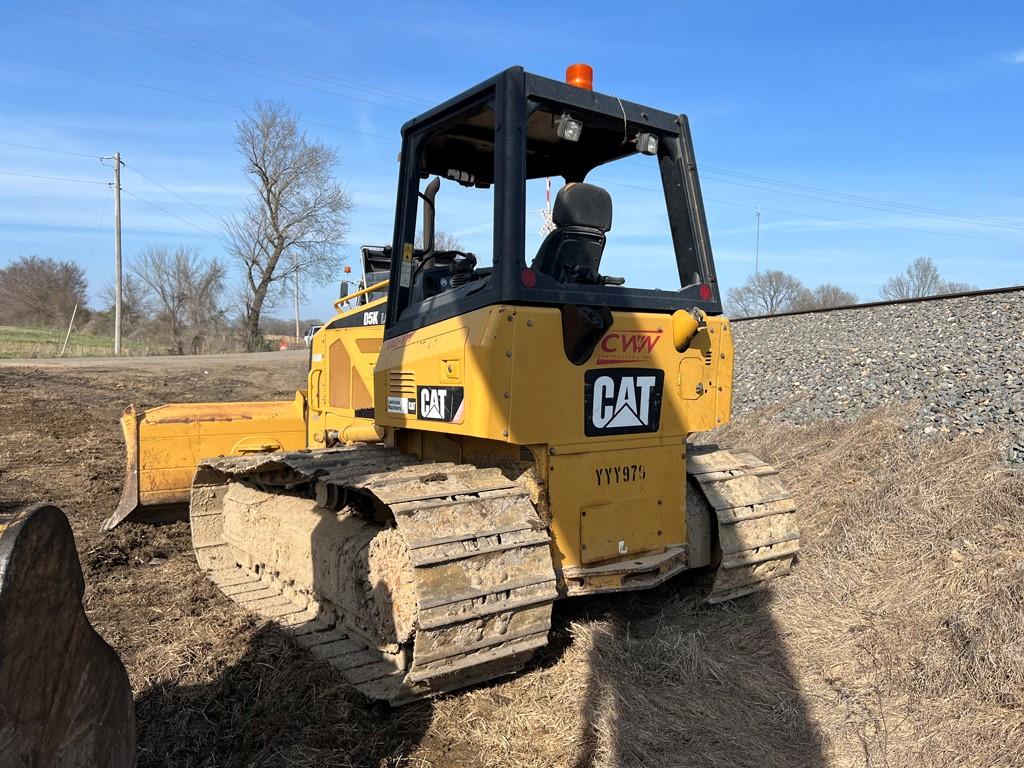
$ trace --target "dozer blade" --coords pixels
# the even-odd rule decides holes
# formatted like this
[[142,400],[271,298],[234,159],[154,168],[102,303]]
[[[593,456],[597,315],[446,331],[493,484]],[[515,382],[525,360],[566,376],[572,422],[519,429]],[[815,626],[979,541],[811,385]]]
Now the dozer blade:
[[128,676],[116,652],[92,629],[83,609],[84,582],[72,532],[64,514],[56,506],[36,505],[11,514],[0,513],[0,766],[73,767],[96,766],[125,767],[135,765],[134,705]]
[[125,520],[156,522],[188,519],[187,507],[192,479],[199,462],[205,458],[284,450],[298,450],[306,447],[305,400],[300,392],[293,401],[203,403],[171,404],[140,411],[132,404],[123,414],[121,424],[126,450],[126,470],[122,496],[117,507],[103,525],[103,530],[111,530]]
[[717,521],[717,536],[720,558],[711,592],[706,599],[708,603],[717,603],[739,597],[764,588],[774,579],[788,574],[800,551],[799,533],[795,520],[795,502],[783,485],[776,469],[748,453],[718,449],[715,445],[691,446],[687,456],[687,480],[700,496],[697,500],[711,508]]

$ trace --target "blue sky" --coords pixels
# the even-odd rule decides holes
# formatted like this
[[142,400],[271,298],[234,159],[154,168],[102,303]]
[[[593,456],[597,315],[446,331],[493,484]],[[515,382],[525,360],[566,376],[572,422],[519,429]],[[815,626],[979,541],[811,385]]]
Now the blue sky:
[[[342,160],[336,174],[355,200],[348,245],[338,256],[352,258],[358,245],[391,239],[399,125],[421,110],[513,64],[556,78],[575,60],[594,65],[596,89],[690,117],[720,281],[725,289],[744,280],[754,267],[757,207],[761,209],[760,266],[790,271],[810,286],[829,280],[873,300],[882,281],[917,256],[932,256],[945,277],[985,287],[1024,283],[1024,7],[1019,2],[673,3],[655,6],[615,3],[290,3],[265,1],[132,3],[116,0],[81,5],[0,2],[0,265],[26,253],[73,259],[86,266],[94,298],[112,277],[112,209],[108,170],[96,158],[119,150],[124,158],[123,239],[126,258],[149,245],[196,245],[209,255],[223,255],[221,218],[237,211],[249,191],[233,141],[235,119],[257,97],[283,99],[300,114],[308,134],[339,148]],[[663,219],[657,194],[639,187],[658,183],[636,164],[600,176],[616,201],[613,262],[647,280],[660,279]],[[442,206],[440,223],[472,249],[489,252],[485,205]],[[325,316],[336,287],[308,288],[303,316]],[[542,184],[528,190],[531,209],[543,206]],[[530,226],[532,247],[538,243],[539,212]]]

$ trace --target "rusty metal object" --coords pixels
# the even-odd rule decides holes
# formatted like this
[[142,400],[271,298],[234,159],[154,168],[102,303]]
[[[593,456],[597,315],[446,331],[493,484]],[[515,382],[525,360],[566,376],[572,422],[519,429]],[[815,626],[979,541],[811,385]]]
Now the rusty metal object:
[[706,602],[716,603],[742,596],[766,587],[775,579],[788,574],[800,551],[799,533],[795,519],[795,502],[783,485],[776,469],[746,452],[719,449],[713,445],[691,446],[687,455],[688,507],[703,506],[709,518],[712,514],[717,522],[718,553],[707,556],[707,564],[717,564],[715,580]]
[[546,528],[529,499],[529,491],[493,469],[443,462],[421,462],[415,457],[381,445],[202,461],[191,494],[191,529],[198,563],[224,592],[241,606],[278,623],[296,642],[339,670],[350,683],[367,696],[399,704],[519,671],[536,651],[548,643],[552,601],[558,596]]
[[11,514],[0,514],[0,766],[71,767],[89,766],[126,767],[135,765],[134,705],[128,676],[116,652],[92,629],[83,608],[84,583],[72,532],[64,514],[55,506],[35,505]]

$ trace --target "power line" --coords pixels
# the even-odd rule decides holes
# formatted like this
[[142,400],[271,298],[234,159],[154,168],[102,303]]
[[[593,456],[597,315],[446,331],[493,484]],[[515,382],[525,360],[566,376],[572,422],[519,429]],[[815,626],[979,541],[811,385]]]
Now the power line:
[[[701,169],[709,180],[811,200],[886,212],[911,212],[921,217],[942,221],[955,219],[987,227],[1015,231],[1024,231],[1024,225],[1004,219],[922,206],[841,192],[803,185],[702,165]],[[73,71],[88,76],[202,101],[245,111],[241,106],[218,100],[165,88],[38,62],[30,62],[35,64]],[[315,121],[305,121],[311,124],[381,140],[398,141],[394,138]],[[754,180],[760,184],[752,184],[734,180],[738,178]],[[787,189],[812,191],[820,195],[791,191]],[[759,185],[766,184],[785,188],[775,189]],[[719,178],[720,174],[734,178]],[[331,93],[321,89],[313,89]]]
[[248,62],[269,69],[275,69],[317,80],[336,83],[372,94],[395,97],[425,105],[432,106],[434,102],[420,97],[341,77],[309,68],[275,60],[222,46],[202,42],[186,36],[92,12],[74,11],[59,6],[36,4],[30,8],[98,25],[118,27],[125,31],[156,39],[162,42],[175,42],[201,52]]
[[[1024,227],[1020,222],[988,216],[972,214],[831,190],[733,171],[724,168],[702,165],[701,170],[717,181],[794,196],[873,210],[887,211],[896,208],[939,220],[954,218],[996,228],[1024,231]],[[124,31],[187,47],[204,53],[246,61],[264,67],[321,80],[332,81],[386,97],[396,97],[425,104],[431,103],[422,98],[335,76],[277,61],[269,60],[240,51],[201,42],[185,36],[95,13],[70,10],[62,7],[43,4],[32,8],[90,24],[119,27]],[[29,19],[95,35],[195,61],[199,60],[173,52],[91,30],[66,26],[51,20],[24,16]],[[259,73],[226,67],[252,76],[265,78],[346,98],[351,98],[387,108],[398,108],[332,91],[283,80]],[[715,178],[714,173],[784,188],[827,195],[831,198],[842,198],[842,201],[766,188],[727,179]],[[392,138],[319,123],[323,126],[383,140],[396,141]]]
[[211,98],[144,83],[132,81],[107,75],[101,75],[83,70],[21,57],[17,57],[6,54],[0,54],[0,58],[6,59],[85,76],[154,91],[166,94],[179,96],[235,109],[243,109],[237,105]]
[[177,220],[206,234],[223,241],[223,236],[210,231],[159,206],[122,187],[122,192],[152,208],[153,208]]
[[[144,173],[135,167],[122,162],[124,166],[142,178],[189,205],[212,218],[219,219],[219,216],[202,207]],[[85,157],[93,159],[99,156],[64,151],[41,146],[20,144],[12,142],[0,141],[0,144],[5,144],[43,151],[55,152],[69,155]],[[110,184],[105,182],[95,182],[87,180],[79,180],[62,177],[53,177],[30,174],[20,174],[12,172],[3,172],[7,175],[19,175],[34,178],[69,181],[78,181],[83,183]]]
[[[1020,245],[1024,244],[1024,240],[1017,240],[979,235],[974,235],[963,233],[947,232],[895,225],[888,225],[859,220],[825,216],[802,212],[762,206],[757,206],[762,211],[769,211],[794,216],[802,217],[875,228],[969,239],[1009,243]],[[711,198],[703,198],[708,202],[745,208],[749,210],[756,206]]]
[[[97,233],[103,226],[105,219],[106,211],[111,202],[111,198],[104,195],[101,207],[99,219],[94,228]],[[89,253],[89,257],[87,261],[91,261],[95,254],[96,246],[96,238],[93,238]]]
[[[163,87],[90,72],[83,70],[0,53],[0,58],[71,73],[166,94],[231,108],[243,112],[247,112],[245,107],[220,100],[200,95]],[[309,125],[314,125],[348,133],[370,137],[397,143],[398,139],[348,128],[332,124],[310,120],[303,118],[303,122]]]
[[[1024,222],[915,205],[812,187],[731,171],[701,164],[698,168],[702,177],[707,180],[805,199],[865,209],[894,213],[910,213],[920,217],[943,221],[955,220],[980,226],[1015,231],[1024,231]],[[821,194],[811,194],[772,188],[763,184],[794,189],[814,191]],[[648,167],[643,161],[634,158],[626,160],[631,164]],[[759,180],[762,184],[753,184],[735,180],[741,178]],[[724,175],[735,178],[720,178]]]
[[879,205],[840,200],[833,200],[825,197],[780,189],[772,189],[765,186],[727,179],[718,178],[713,174],[707,177],[716,182],[776,193],[799,198],[831,203],[870,210],[894,213],[909,213],[919,217],[942,221],[949,221],[953,220],[984,227],[1016,231],[1024,231],[1024,225],[1018,224],[1010,224],[990,223],[980,218],[976,219],[968,214],[945,214],[941,215],[923,212],[925,209],[915,209],[911,206],[907,205],[897,208]]
[[316,86],[293,81],[223,63],[201,59],[185,54],[156,47],[143,43],[122,38],[99,31],[73,27],[50,20],[39,19],[19,13],[22,18],[67,29],[79,33],[83,33],[137,47],[209,66],[213,66],[245,75],[325,94],[407,114],[416,114],[417,110],[387,104],[377,101]]
[[[711,180],[772,192],[837,204],[846,205],[891,213],[893,208],[904,209],[898,212],[913,212],[917,215],[938,220],[960,219],[977,225],[1019,231],[1024,231],[1024,226],[1008,220],[963,213],[874,198],[829,190],[822,188],[794,184],[784,181],[750,175],[711,166],[701,166]],[[62,66],[0,54],[0,57],[70,72],[86,76],[159,92],[219,105],[245,112],[243,107],[220,100],[144,83],[136,82]],[[1017,242],[1004,239],[929,230],[872,223],[777,209],[765,208],[763,209],[792,215],[880,228],[939,235],[992,240],[1004,242]],[[761,183],[793,189],[812,191],[833,197],[844,198],[846,200],[836,200],[813,195],[784,191],[727,179],[715,178],[716,174],[754,180]],[[340,131],[387,141],[398,141],[394,137],[384,136],[326,123],[308,120],[304,122]],[[208,215],[214,215],[209,212],[136,170],[136,173],[192,206]],[[714,201],[729,205],[743,205],[727,201]],[[226,49],[231,55],[248,56],[247,54],[235,53]],[[397,96],[406,97],[398,92],[390,92]],[[65,153],[84,156],[93,157],[79,153]],[[135,43],[117,38],[112,38],[123,42]],[[59,177],[43,177],[36,178],[52,178],[60,181]],[[74,16],[60,11],[52,11],[66,15]],[[174,35],[182,40],[189,40],[183,37]],[[41,148],[50,151],[64,151]],[[851,201],[864,201],[870,204]],[[619,184],[623,186],[632,186],[627,184]],[[643,189],[651,189],[646,187],[637,187]],[[12,141],[3,143],[14,144]],[[382,106],[375,102],[369,102]],[[98,13],[93,15],[99,17]]]
[[61,154],[66,155],[93,159],[97,159],[100,155],[96,154],[88,154],[35,145],[26,144],[0,140],[0,144],[22,148]]
[[1021,222],[1012,220],[976,214],[972,214],[939,208],[935,208],[855,194],[830,190],[824,188],[797,184],[780,180],[738,172],[712,166],[700,165],[702,171],[725,175],[777,186],[818,193],[861,201],[902,208],[910,210],[944,215],[954,217],[984,220],[1017,227]]
[[219,220],[221,217],[215,214],[193,202],[147,175],[143,173],[135,167],[125,163],[125,167],[144,179],[189,205],[195,209],[211,217]]
[[0,174],[4,175],[29,178],[58,181],[76,183],[94,184],[108,186],[110,182],[105,182],[93,180],[43,175],[31,174],[8,171],[0,171]]
[[[706,197],[702,199],[707,202],[743,208],[749,210],[769,211],[794,216],[803,217],[876,228],[945,236],[1010,243],[1021,245],[1024,241],[980,235],[975,235],[892,225],[888,225],[871,222],[818,215],[809,213],[748,204]],[[663,190],[652,187],[616,181],[607,180],[603,183],[651,192],[661,193]]]
[[[754,210],[758,209],[795,216],[875,228],[979,240],[1019,244],[1022,241],[1000,238],[893,225],[827,216],[764,206],[757,206],[731,201],[705,197],[704,201]],[[0,171],[4,175],[66,182],[108,185],[110,183],[91,180],[41,175],[7,171]],[[220,239],[220,236],[132,193],[125,189],[121,189],[124,193],[198,230]],[[220,218],[163,185],[132,167],[135,173],[202,212],[214,218]],[[616,181],[607,181],[608,184],[651,192],[662,191],[652,187]]]
[[[704,201],[754,210],[759,207],[763,211],[769,211],[788,215],[883,229],[971,239],[1020,244],[1018,240],[940,231],[893,225],[887,225],[864,221],[825,216],[764,206],[757,206],[731,201],[705,197]],[[160,211],[185,224],[219,239],[223,239],[221,235],[212,232],[157,205],[123,188],[124,193],[155,209]],[[108,182],[1,171],[0,174],[57,181],[109,185]],[[134,172],[207,214],[213,216],[210,212],[192,203],[158,182],[142,174],[137,169],[131,168]],[[651,187],[615,181],[605,181],[609,184],[651,192],[659,192],[663,191]]]

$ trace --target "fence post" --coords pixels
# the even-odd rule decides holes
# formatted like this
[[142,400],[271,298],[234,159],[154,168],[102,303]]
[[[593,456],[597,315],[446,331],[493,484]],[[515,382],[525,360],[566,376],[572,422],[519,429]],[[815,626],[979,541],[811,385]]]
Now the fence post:
[[63,357],[64,352],[66,348],[70,335],[73,325],[73,324],[77,311],[78,304],[76,302],[72,315],[64,342],[59,353],[59,357]]

